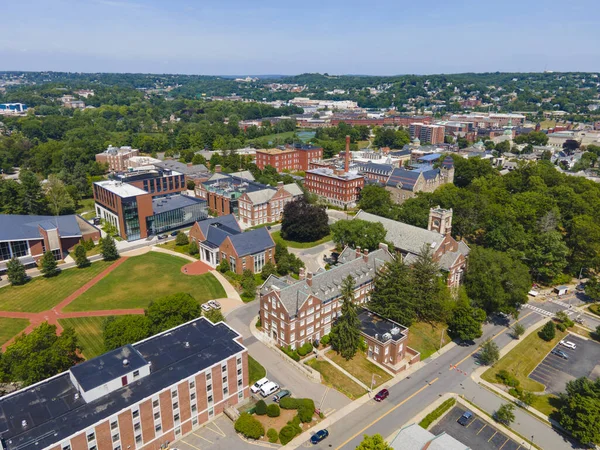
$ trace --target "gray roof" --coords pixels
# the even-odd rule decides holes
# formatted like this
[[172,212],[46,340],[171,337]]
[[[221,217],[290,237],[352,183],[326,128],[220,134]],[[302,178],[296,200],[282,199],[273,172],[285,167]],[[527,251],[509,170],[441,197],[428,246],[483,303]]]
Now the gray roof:
[[153,213],[157,214],[182,208],[188,206],[195,205],[201,203],[206,203],[206,201],[193,197],[177,194],[179,195],[170,195],[166,197],[156,197],[152,199],[152,205]]
[[53,216],[19,215],[0,214],[0,241],[14,241],[19,240],[42,239],[38,227],[39,226],[46,230],[55,229],[57,223],[59,233],[61,237],[74,236],[81,236],[82,234],[75,215]]
[[257,229],[247,231],[243,233],[232,235],[230,235],[230,239],[239,257],[263,252],[266,250],[275,246],[275,244],[270,234],[266,228],[262,227]]
[[224,216],[204,220],[198,222],[203,234],[206,238],[205,243],[212,247],[218,247],[229,237],[239,257],[263,252],[266,250],[275,246],[275,244],[268,230],[264,227],[243,232],[234,216],[231,214]]
[[357,285],[361,285],[372,281],[377,271],[385,263],[392,260],[392,255],[384,249],[378,249],[368,255],[368,262],[361,256],[357,258],[355,249],[346,248],[338,258],[339,264],[327,271],[312,275],[312,283],[310,287],[305,279],[289,284],[276,277],[269,277],[261,289],[261,293],[267,293],[274,286],[280,290],[279,294],[281,301],[291,316],[295,315],[297,310],[310,295],[317,297],[323,302],[327,302],[341,295],[340,290],[343,279],[349,275],[353,276]]
[[425,449],[430,450],[470,450],[470,448],[460,442],[444,432],[437,436],[414,423],[401,429],[389,445],[395,450],[421,450]]
[[299,196],[303,195],[303,192],[301,188],[295,183],[292,183],[284,185],[284,189],[293,196]]
[[186,164],[178,161],[172,160],[165,160],[154,164],[154,166],[165,169],[175,170],[187,176],[205,176],[209,174],[209,172],[206,166],[202,164],[193,165],[189,166]]
[[273,189],[264,189],[246,193],[249,198],[254,205],[266,203],[275,195],[277,191]]
[[242,231],[238,223],[233,214],[221,216],[219,217],[209,218],[205,220],[199,221],[198,224],[203,234],[207,236],[209,229],[210,225],[216,225],[216,227],[226,227],[241,233]]
[[251,172],[247,170],[245,170],[243,171],[236,172],[229,174],[232,176],[252,181],[255,181],[255,178]]

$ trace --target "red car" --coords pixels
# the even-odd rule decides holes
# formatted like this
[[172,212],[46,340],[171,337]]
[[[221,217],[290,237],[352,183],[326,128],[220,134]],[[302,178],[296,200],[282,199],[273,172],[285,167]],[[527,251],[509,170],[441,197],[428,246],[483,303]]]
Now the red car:
[[389,391],[386,389],[382,389],[382,390],[378,392],[374,398],[375,401],[380,402],[389,396]]

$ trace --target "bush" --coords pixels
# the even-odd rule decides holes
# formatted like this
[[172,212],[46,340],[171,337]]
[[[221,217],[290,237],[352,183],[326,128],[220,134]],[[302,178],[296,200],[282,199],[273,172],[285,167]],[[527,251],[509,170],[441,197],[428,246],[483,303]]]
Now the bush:
[[303,405],[298,410],[298,416],[301,422],[304,423],[310,423],[312,420],[313,415],[315,410]]
[[312,346],[311,342],[307,342],[299,348],[297,350],[298,355],[302,356],[301,357],[305,356],[310,353],[313,349],[313,344]]
[[422,428],[426,429],[436,420],[440,417],[447,411],[454,406],[456,402],[456,398],[450,398],[442,403],[440,406],[426,416],[419,424]]
[[328,334],[322,337],[320,341],[322,345],[328,345],[330,342],[330,335]]
[[520,385],[520,384],[519,380],[507,371],[505,370],[501,370],[496,374],[496,378],[502,383],[508,386],[512,387],[516,387]]
[[218,264],[217,269],[218,271],[222,273],[226,273],[226,272],[230,271],[230,267],[229,262],[225,259],[224,259]]
[[280,407],[283,409],[295,409],[306,408],[312,411],[316,410],[315,409],[315,405],[313,399],[303,398],[297,398],[285,397],[280,400]]
[[566,324],[562,323],[558,323],[557,325],[556,323],[556,327],[559,331],[563,332],[566,331],[567,327]]
[[255,413],[258,415],[263,415],[267,414],[267,407],[266,403],[262,400],[260,400],[256,403],[255,408]]
[[280,415],[280,409],[279,405],[275,404],[269,404],[266,409],[266,413],[268,417],[279,417]]
[[280,348],[284,353],[297,362],[300,361],[300,357],[296,351],[291,348],[291,346],[286,346],[288,347],[280,347]]
[[553,322],[552,321],[548,321],[540,331],[538,334],[540,338],[548,342],[555,338],[555,326]]
[[177,246],[181,246],[186,245],[189,243],[188,237],[185,233],[181,232],[178,232],[176,236],[175,242]]
[[236,421],[234,425],[235,431],[243,435],[247,438],[254,439],[258,439],[263,436],[264,436],[265,432],[263,425],[254,417],[248,413],[243,413]]
[[188,252],[191,256],[198,255],[199,253],[199,249],[197,244],[196,241],[192,240],[189,245]]
[[295,427],[291,425],[286,425],[280,430],[279,435],[280,444],[285,445],[291,441],[296,435],[296,431],[297,431]]
[[275,443],[278,441],[279,437],[279,436],[276,430],[272,428],[270,428],[267,432],[267,436],[270,443]]
[[510,388],[508,392],[511,395],[516,398],[520,399],[523,393],[523,389],[521,387],[517,387],[515,388]]

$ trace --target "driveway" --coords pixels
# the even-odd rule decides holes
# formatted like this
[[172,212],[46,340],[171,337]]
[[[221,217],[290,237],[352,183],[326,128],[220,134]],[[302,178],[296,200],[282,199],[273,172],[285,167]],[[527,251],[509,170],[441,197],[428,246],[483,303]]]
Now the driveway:
[[305,249],[297,249],[288,247],[288,251],[301,259],[305,264],[307,272],[315,273],[321,268],[325,268],[324,256],[329,256],[335,247],[334,241],[330,241],[311,248]]

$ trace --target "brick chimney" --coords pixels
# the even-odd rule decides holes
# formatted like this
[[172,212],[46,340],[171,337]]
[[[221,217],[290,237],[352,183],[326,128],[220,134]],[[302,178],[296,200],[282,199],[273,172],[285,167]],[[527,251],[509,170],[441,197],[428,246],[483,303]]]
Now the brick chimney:
[[379,249],[383,249],[387,251],[389,251],[388,245],[384,243],[379,243]]
[[284,185],[283,181],[278,181],[277,184],[277,188],[282,188]]
[[369,253],[368,249],[364,249],[363,254],[363,258],[364,262],[368,263],[369,259]]
[[346,141],[345,160],[345,164],[344,168],[345,172],[349,172],[350,160],[350,137],[348,134],[346,137]]
[[355,250],[355,255],[357,259],[361,257],[362,255],[361,251],[361,247],[359,246],[357,246]]
[[308,286],[312,287],[312,282],[313,274],[312,272],[308,272],[306,275],[306,282],[308,285]]
[[299,270],[299,278],[300,280],[304,280],[306,277],[306,272],[304,267],[301,267]]
[[221,166],[222,165],[216,165],[215,168],[215,173],[220,173],[222,169]]

